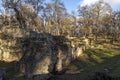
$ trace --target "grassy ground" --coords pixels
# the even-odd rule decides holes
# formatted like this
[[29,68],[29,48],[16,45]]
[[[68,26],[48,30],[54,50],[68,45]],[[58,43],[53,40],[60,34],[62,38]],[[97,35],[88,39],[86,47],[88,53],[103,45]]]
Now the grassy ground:
[[14,62],[8,62],[0,61],[0,68],[5,68],[7,75],[6,74],[7,77],[5,78],[9,79],[13,77],[14,77],[15,73],[14,64]]
[[84,53],[85,54],[83,54],[76,60],[75,60],[68,66],[70,70],[66,73],[77,74],[81,75],[82,74],[91,75],[96,72],[104,72],[108,73],[108,74],[113,76],[116,77],[120,76],[120,50],[118,49],[110,49],[112,48],[106,49],[108,48],[100,49],[95,48],[91,49],[87,49]]
[[[26,79],[22,77],[17,78],[17,77],[19,74],[19,72],[16,72],[15,69],[15,62],[8,62],[0,61],[0,68],[5,68],[6,72],[6,80],[28,80],[30,79]],[[17,66],[16,65],[16,67],[17,67]]]

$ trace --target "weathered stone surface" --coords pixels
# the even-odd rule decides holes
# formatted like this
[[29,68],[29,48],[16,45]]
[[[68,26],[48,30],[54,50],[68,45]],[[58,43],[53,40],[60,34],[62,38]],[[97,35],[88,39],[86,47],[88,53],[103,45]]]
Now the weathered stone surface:
[[[50,74],[55,74],[60,72],[61,73],[65,71],[63,70],[71,61],[73,57],[73,54],[75,57],[79,57],[83,52],[83,49],[75,40],[71,45],[69,40],[63,36],[55,36],[48,34],[36,33],[38,32],[32,31],[23,31],[18,29],[20,28],[11,28],[13,29],[7,28],[3,28],[1,32],[0,30],[0,45],[1,43],[0,50],[0,56],[1,54],[0,60],[3,61],[10,61],[8,62],[14,61],[18,61],[16,69],[21,72],[25,75],[31,77],[34,75],[43,74],[47,74],[52,73]],[[5,33],[6,31],[6,35]],[[18,33],[15,33],[16,32]]]
[[71,60],[72,56],[71,58],[71,53],[70,49],[68,45],[62,42],[60,42],[56,40],[53,37],[55,36],[47,35],[49,36],[44,35],[44,36],[42,35],[38,38],[29,37],[29,39],[26,39],[22,42],[24,42],[24,47],[23,54],[24,54],[22,58],[20,59],[19,64],[19,65],[23,65],[23,67],[20,67],[20,71],[24,71],[22,72],[26,74],[24,75],[28,75],[32,73],[33,75],[40,74],[46,74],[50,73],[54,74],[56,71],[60,71],[67,65],[68,65]]
[[43,62],[38,62],[35,66],[34,72],[32,73],[37,74],[45,74],[49,73],[48,68],[49,70],[49,66],[47,66],[51,64],[51,61],[49,56],[48,56],[46,57],[41,61]]
[[11,27],[2,27],[0,31],[0,56],[1,54],[0,59],[2,61],[8,61],[6,62],[16,61],[17,60],[18,61],[20,59],[22,51],[22,47],[21,49],[22,46],[20,41],[19,43],[19,37],[23,37],[27,35],[23,34],[23,31],[20,29],[16,27],[12,28],[13,27],[9,28]]

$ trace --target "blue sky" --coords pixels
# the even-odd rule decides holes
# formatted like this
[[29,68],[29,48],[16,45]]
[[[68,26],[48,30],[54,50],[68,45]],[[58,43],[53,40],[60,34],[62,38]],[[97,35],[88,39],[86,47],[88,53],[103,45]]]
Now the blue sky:
[[[71,13],[72,11],[76,11],[80,2],[80,0],[62,0],[64,3],[66,7],[68,12]],[[52,0],[47,0],[45,1],[50,2]]]
[[[69,13],[73,12],[71,11],[76,11],[79,5],[89,5],[93,4],[98,1],[100,0],[62,0],[64,3]],[[115,11],[120,10],[120,0],[103,0],[106,2],[110,4],[114,12]],[[48,2],[52,0],[46,0]]]
[[[76,11],[79,5],[88,5],[93,4],[99,0],[62,0],[66,6],[67,9],[70,14],[72,10]],[[120,0],[103,0],[108,3],[109,3],[114,11],[119,10],[120,10]]]
[[79,5],[80,1],[81,0],[63,0],[64,3],[66,7],[68,12],[71,13],[72,11],[76,11]]

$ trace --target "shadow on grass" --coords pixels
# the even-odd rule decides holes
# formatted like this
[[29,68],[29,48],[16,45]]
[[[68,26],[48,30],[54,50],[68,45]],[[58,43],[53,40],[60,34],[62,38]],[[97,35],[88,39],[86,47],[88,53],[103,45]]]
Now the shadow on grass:
[[[106,73],[110,75],[116,77],[120,77],[116,75],[120,75],[120,67],[119,69],[120,65],[120,54],[118,50],[117,52],[115,48],[115,52],[113,49],[89,49],[85,51],[84,55],[80,57],[79,59],[72,61],[72,62],[69,66],[70,71],[67,71],[72,73],[69,75],[73,76],[71,75],[79,76],[79,79],[75,79],[76,80],[82,79],[83,80],[88,80],[89,78],[89,76],[93,76],[95,72],[99,72]],[[83,57],[87,59],[88,60],[81,60],[84,58],[80,58]],[[74,80],[74,79],[70,79],[73,80]]]
[[11,62],[0,61],[0,69],[4,69],[5,71],[5,76],[7,80],[9,80],[13,78],[14,76],[18,74],[19,73],[15,71],[15,66],[16,62],[15,61]]

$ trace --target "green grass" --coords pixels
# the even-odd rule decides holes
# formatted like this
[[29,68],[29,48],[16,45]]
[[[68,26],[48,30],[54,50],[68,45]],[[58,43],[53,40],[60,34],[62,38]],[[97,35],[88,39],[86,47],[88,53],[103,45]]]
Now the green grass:
[[104,72],[105,67],[106,68],[109,69],[109,74],[113,75],[111,76],[116,76],[120,75],[120,50],[116,49],[109,49],[111,48],[107,49],[108,48],[100,49],[95,48],[93,49],[87,49],[82,56],[81,56],[76,60],[75,60],[69,65],[69,69],[71,69],[67,72],[70,73],[70,72],[75,73],[87,73],[91,75],[92,73],[97,72]]
[[5,68],[6,70],[6,76],[7,80],[13,80],[14,76],[18,74],[19,73],[15,72],[15,66],[14,62],[8,62],[0,61],[0,68]]
[[7,79],[8,79],[13,76],[14,73],[13,69],[14,69],[13,65],[15,65],[11,62],[8,62],[0,61],[0,66],[1,68],[5,68],[7,73]]

